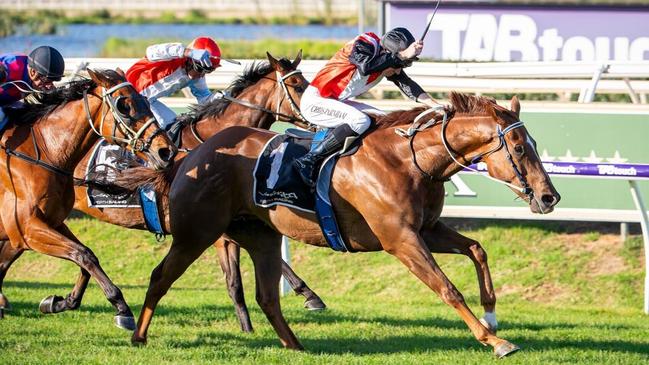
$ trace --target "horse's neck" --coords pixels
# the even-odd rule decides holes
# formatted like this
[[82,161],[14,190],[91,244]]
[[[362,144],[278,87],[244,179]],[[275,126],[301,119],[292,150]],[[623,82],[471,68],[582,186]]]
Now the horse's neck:
[[[68,102],[64,107],[60,107],[50,115],[35,124],[35,133],[41,137],[39,145],[41,150],[51,164],[64,169],[71,170],[77,165],[98,139],[87,120],[86,111],[82,100]],[[87,98],[94,121],[99,119],[101,101],[96,98]]]
[[[392,156],[397,160],[409,167],[408,171],[412,171],[418,176],[423,176],[413,164],[413,148],[415,153],[417,164],[428,174],[440,180],[445,180],[464,168],[455,163],[444,146],[441,136],[441,125],[437,125],[416,133],[414,137],[413,147],[411,149],[409,137],[403,137],[395,133],[396,129],[407,129],[407,126],[397,126],[376,130],[372,135],[367,147],[372,148],[383,149],[385,156]],[[450,147],[457,153],[456,157],[460,162],[465,163],[464,159],[459,156],[473,157],[477,144],[478,135],[472,135],[474,131],[469,126],[470,119],[462,115],[453,119],[446,129],[446,138]]]
[[[205,118],[196,123],[197,130],[201,136],[209,137],[230,126],[245,126],[265,129],[269,129],[274,119],[274,117],[268,113],[245,106],[231,101],[226,107],[222,114],[214,118]],[[236,99],[258,106],[268,109],[272,107],[276,91],[274,87],[263,87],[263,79],[245,89],[235,97]]]

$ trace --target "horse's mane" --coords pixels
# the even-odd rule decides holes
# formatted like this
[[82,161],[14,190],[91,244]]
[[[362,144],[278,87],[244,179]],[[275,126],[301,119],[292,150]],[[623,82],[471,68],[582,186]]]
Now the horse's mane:
[[[493,98],[466,94],[452,91],[449,96],[450,103],[454,106],[456,114],[484,114],[488,113],[495,108],[507,110],[498,106]],[[385,128],[412,123],[415,117],[428,108],[426,107],[416,107],[410,110],[398,110],[376,118],[375,123],[377,129]]]
[[64,105],[71,101],[78,100],[83,97],[83,91],[95,86],[95,83],[89,79],[83,79],[66,83],[52,90],[32,94],[33,100],[27,99],[23,106],[19,108],[13,108],[9,107],[4,110],[11,120],[18,124],[30,124],[47,116],[59,107]]
[[[255,62],[245,67],[243,74],[237,77],[225,90],[227,94],[233,97],[237,97],[243,90],[256,83],[273,70],[269,61],[261,61]],[[201,120],[205,118],[211,117],[215,118],[222,114],[230,103],[228,99],[214,99],[213,101],[200,105],[195,105],[190,108],[190,112],[196,120]],[[282,58],[277,61],[286,69],[290,69],[293,67],[291,61],[285,58]]]

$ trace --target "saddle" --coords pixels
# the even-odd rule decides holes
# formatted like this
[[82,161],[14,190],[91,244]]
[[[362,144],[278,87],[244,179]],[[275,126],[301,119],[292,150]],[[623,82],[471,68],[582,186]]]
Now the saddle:
[[253,191],[255,205],[266,208],[281,205],[316,214],[326,239],[332,249],[339,251],[349,251],[340,235],[332,205],[329,196],[331,184],[331,179],[337,159],[342,155],[349,155],[354,153],[359,145],[348,139],[342,149],[327,157],[319,167],[315,192],[310,189],[302,180],[292,166],[293,161],[309,152],[313,144],[317,144],[326,134],[328,130],[322,130],[315,133],[296,129],[289,129],[283,134],[278,135],[269,140],[259,156],[253,174],[254,178]]

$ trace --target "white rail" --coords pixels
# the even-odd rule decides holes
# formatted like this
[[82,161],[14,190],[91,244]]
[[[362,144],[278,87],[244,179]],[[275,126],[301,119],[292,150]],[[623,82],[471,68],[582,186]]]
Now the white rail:
[[[599,63],[593,62],[515,62],[465,63],[419,62],[407,69],[407,73],[429,92],[446,92],[452,90],[476,93],[557,93],[562,101],[568,100],[571,94],[580,94],[580,100],[585,102],[596,93],[619,94],[629,94],[634,103],[646,103],[649,92],[649,61],[635,62],[617,62],[612,61]],[[71,74],[80,62],[89,62],[89,67],[114,69],[119,67],[126,71],[137,59],[115,58],[70,58],[66,60],[67,71]],[[242,60],[243,65],[239,66],[226,63],[206,78],[209,86],[218,89],[226,87],[235,77],[243,72],[245,66],[254,60]],[[304,60],[299,66],[307,79],[311,80],[327,61],[313,60]],[[384,79],[378,86],[378,91],[397,91],[396,86]]]

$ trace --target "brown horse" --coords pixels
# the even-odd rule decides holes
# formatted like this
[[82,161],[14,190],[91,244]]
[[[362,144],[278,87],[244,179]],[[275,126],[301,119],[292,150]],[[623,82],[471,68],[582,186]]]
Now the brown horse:
[[[268,61],[252,65],[226,89],[225,94],[230,97],[217,99],[210,103],[194,108],[195,121],[182,130],[180,144],[181,150],[191,150],[208,138],[223,129],[235,125],[244,125],[268,130],[276,118],[298,124],[305,123],[295,114],[301,95],[308,83],[297,68],[301,60],[301,50],[293,63],[286,59],[277,60],[269,54]],[[219,257],[221,266],[226,276],[228,291],[235,305],[236,313],[240,321],[242,330],[248,332],[252,331],[252,326],[245,301],[239,268],[239,246],[229,238],[223,236],[215,244]],[[140,208],[98,208],[90,207],[86,194],[86,186],[75,186],[75,208],[103,221],[129,228],[146,229],[146,225]],[[320,298],[284,263],[284,271],[298,294],[305,296],[305,305],[313,309],[320,309],[326,307]],[[53,303],[40,309],[56,313],[79,308],[85,288],[78,288],[80,295],[52,298]],[[11,263],[17,258],[18,252],[7,247],[0,255],[0,294],[3,279]],[[168,207],[167,195],[161,194],[159,204],[163,229],[169,234]],[[88,152],[75,169],[75,176],[84,176],[94,148]],[[185,153],[176,154],[177,161],[183,158]]]
[[[463,297],[441,270],[430,252],[462,253],[474,259],[480,279],[481,301],[488,311],[495,308],[495,296],[486,260],[486,254],[478,242],[461,235],[439,221],[444,201],[444,181],[462,169],[463,165],[480,158],[488,165],[490,175],[513,188],[519,196],[529,203],[532,212],[549,213],[560,199],[538,157],[535,144],[519,120],[520,105],[515,97],[509,111],[487,99],[452,92],[451,100],[457,112],[452,119],[423,125],[423,108],[394,112],[376,121],[377,127],[366,135],[357,153],[340,159],[333,174],[331,200],[335,208],[343,239],[355,251],[385,251],[395,256],[458,313],[481,343],[491,345],[498,357],[517,351],[517,346],[499,337],[476,318],[464,301]],[[157,304],[170,287],[216,238],[226,232],[248,251],[253,261],[257,286],[256,299],[285,346],[294,349],[302,348],[281,313],[277,287],[280,276],[280,238],[282,234],[311,245],[327,246],[314,214],[279,206],[268,210],[253,204],[253,171],[257,156],[274,133],[242,127],[232,127],[210,138],[183,161],[170,188],[170,218],[173,240],[169,253],[153,271],[137,329],[132,338],[133,343],[146,343],[148,329]],[[404,124],[418,122],[405,133],[410,139],[395,134]]]
[[[99,137],[129,148],[156,168],[167,168],[173,160],[176,149],[163,131],[159,129],[145,99],[120,75],[114,71],[89,71],[91,79],[73,82],[41,97],[44,104],[28,104],[25,108],[13,113],[14,121],[20,121],[4,131],[0,145],[0,192],[2,208],[1,213],[0,240],[5,241],[0,247],[0,255],[12,254],[9,264],[27,249],[72,261],[80,267],[81,273],[74,288],[66,300],[74,301],[75,296],[82,295],[90,276],[94,277],[117,312],[115,319],[117,325],[127,329],[135,328],[133,315],[121,292],[106,275],[93,252],[79,241],[63,222],[72,209],[74,201],[73,183],[81,181],[71,172]],[[6,297],[0,292],[0,310],[9,307]],[[52,307],[53,296],[41,302],[41,307]]]

